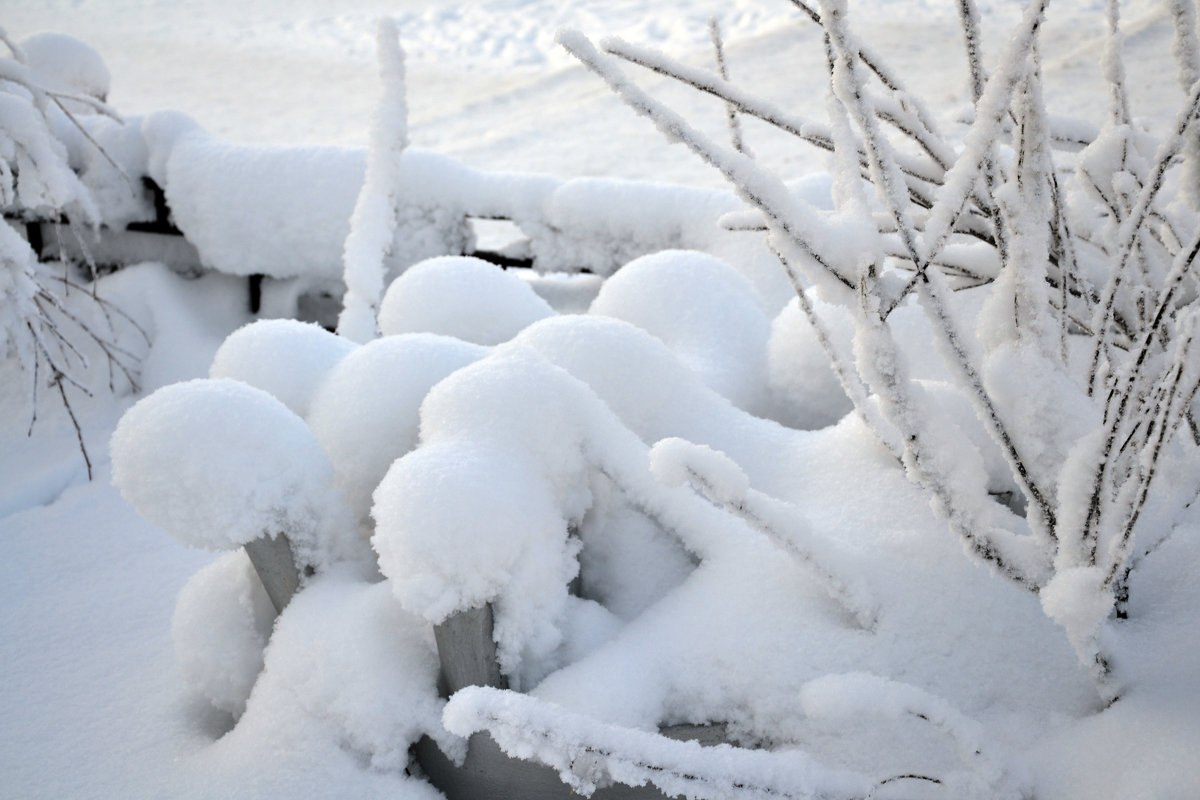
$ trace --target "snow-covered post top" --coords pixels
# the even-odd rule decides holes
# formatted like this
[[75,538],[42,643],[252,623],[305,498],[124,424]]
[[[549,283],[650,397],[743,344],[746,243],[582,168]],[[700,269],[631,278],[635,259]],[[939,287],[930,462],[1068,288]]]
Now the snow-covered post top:
[[421,406],[421,446],[396,461],[374,493],[375,545],[382,572],[391,580],[392,590],[405,609],[437,625],[456,614],[496,603],[495,638],[501,670],[519,686],[541,679],[542,666],[561,642],[568,583],[576,576],[578,543],[567,538],[571,522],[581,518],[589,503],[581,424],[574,417],[588,409],[586,389],[560,370],[524,351],[505,358],[493,356],[457,371],[434,387]]
[[[164,387],[132,407],[119,422],[112,439],[113,482],[138,513],[185,544],[212,550],[228,550],[247,545],[251,558],[275,559],[275,565],[255,563],[278,610],[298,585],[300,572],[324,568],[338,561],[360,558],[363,545],[355,541],[353,521],[333,485],[333,471],[325,454],[304,422],[268,393],[233,380],[196,380]],[[252,544],[263,538],[272,544],[260,546]]]
[[232,379],[265,391],[285,405],[297,416],[307,419],[313,397],[329,372],[357,347],[353,343],[326,330],[318,325],[289,319],[267,319],[255,321],[236,330],[227,337],[215,354],[209,369],[209,377],[213,379]]
[[382,90],[380,102],[372,122],[366,172],[352,218],[344,252],[344,279],[347,289],[338,326],[339,334],[360,343],[377,337],[376,316],[384,286],[384,259],[392,245],[397,218],[402,171],[401,156],[408,143],[404,52],[399,42],[397,25],[391,18],[382,18],[377,27],[377,52]]

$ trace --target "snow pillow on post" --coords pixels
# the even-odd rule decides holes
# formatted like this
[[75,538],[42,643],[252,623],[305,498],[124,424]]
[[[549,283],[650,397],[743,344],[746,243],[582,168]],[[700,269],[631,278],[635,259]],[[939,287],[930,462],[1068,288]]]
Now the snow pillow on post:
[[268,393],[232,380],[197,380],[164,387],[126,411],[112,438],[113,481],[127,501],[148,521],[165,529],[184,544],[212,550],[231,550],[244,545],[276,609],[281,611],[298,587],[301,575],[360,555],[366,544],[355,541],[353,521],[333,485],[333,469],[317,441],[303,421]]
[[252,322],[236,330],[227,337],[216,353],[209,370],[209,377],[234,379],[268,392],[299,416],[306,418],[313,395],[331,369],[356,347],[354,343],[314,324],[288,319],[271,319]]
[[741,409],[759,415],[766,409],[767,377],[766,357],[770,326],[754,286],[728,264],[708,254],[696,251],[666,250],[632,260],[606,280],[588,313],[624,320],[639,327],[659,339],[710,388]]
[[385,335],[422,332],[446,335],[477,344],[490,346],[506,342],[529,325],[556,313],[525,281],[481,259],[467,256],[445,256],[425,260],[411,267],[391,283],[381,303],[378,318],[380,331]]

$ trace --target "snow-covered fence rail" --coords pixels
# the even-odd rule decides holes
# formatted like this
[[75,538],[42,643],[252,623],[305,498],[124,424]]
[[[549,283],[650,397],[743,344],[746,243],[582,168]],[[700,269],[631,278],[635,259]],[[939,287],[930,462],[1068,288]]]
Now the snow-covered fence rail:
[[[108,268],[153,259],[184,270],[211,269],[233,275],[292,282],[292,295],[318,287],[336,286],[342,278],[344,250],[355,202],[366,171],[366,151],[339,147],[238,145],[215,139],[177,111],[151,114],[139,127],[121,134],[138,140],[141,156],[121,165],[127,175],[141,184],[129,218],[107,221],[94,235],[63,224],[60,217],[25,220],[31,243],[42,259],[64,258]],[[589,272],[604,276],[640,255],[673,248],[726,250],[739,234],[719,229],[716,219],[743,206],[731,193],[666,184],[587,178],[567,180],[536,174],[481,172],[437,153],[407,148],[400,157],[400,213],[405,220],[396,229],[383,264],[390,277],[423,258],[442,255],[475,255],[504,267],[531,267],[541,272]],[[475,221],[505,221],[509,239],[479,240]]]

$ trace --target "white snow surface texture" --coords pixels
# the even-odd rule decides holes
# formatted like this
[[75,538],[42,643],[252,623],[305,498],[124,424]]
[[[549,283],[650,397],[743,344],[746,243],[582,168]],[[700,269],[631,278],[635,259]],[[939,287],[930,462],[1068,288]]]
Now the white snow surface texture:
[[[438,798],[439,792],[409,771],[410,746],[424,735],[458,758],[471,732],[488,729],[506,751],[547,761],[579,792],[609,777],[715,798],[730,782],[798,796],[1009,798],[1194,798],[1200,796],[1200,523],[1193,508],[1134,575],[1128,621],[1105,631],[1123,696],[1107,708],[1065,634],[1098,625],[1094,571],[1066,570],[1038,598],[975,563],[850,407],[797,303],[756,234],[718,229],[715,220],[741,204],[709,174],[607,95],[552,42],[560,25],[652,45],[708,68],[708,14],[720,14],[734,76],[779,78],[778,59],[796,57],[779,102],[820,117],[825,93],[819,35],[782,2],[474,0],[233,3],[229,0],[11,0],[2,21],[10,37],[62,67],[60,79],[129,113],[130,128],[89,120],[121,165],[154,177],[209,271],[198,278],[146,263],[100,278],[96,287],[144,328],[142,383],[74,404],[97,475],[86,482],[70,416],[44,401],[31,438],[27,376],[8,360],[0,366],[0,708],[0,798]],[[308,323],[252,317],[245,309],[245,275],[337,279],[364,170],[374,76],[374,18],[394,15],[406,50],[411,144],[391,167],[426,194],[386,249],[377,338],[356,344]],[[850,20],[930,90],[964,108],[967,90],[953,8],[921,0],[851,0]],[[1012,490],[1010,474],[932,354],[925,319],[902,306],[892,320],[913,374],[972,452],[971,476],[996,494]],[[442,700],[432,625],[485,602],[493,606],[500,667],[520,695],[476,688]],[[562,296],[585,284],[524,278],[456,253],[472,238],[462,214],[484,215],[511,210],[545,265],[615,272],[588,302]],[[1095,109],[1081,62],[1095,60],[1105,4],[1072,0],[1051,4],[1044,55],[1049,94],[1068,112]],[[1139,114],[1161,123],[1170,25],[1150,0],[1122,4],[1131,38],[1130,85]],[[314,573],[278,618],[240,545],[282,532]],[[822,161],[748,130],[756,155],[778,167],[792,192],[818,204],[830,192]],[[734,745],[707,750],[654,736],[661,725],[722,723]],[[997,51],[1019,4],[980,2],[986,45]],[[852,348],[842,310],[809,294],[837,349]],[[146,212],[127,198],[99,197],[105,222],[120,224]],[[96,66],[91,52],[28,35],[50,28],[85,38],[109,64]],[[1020,388],[1021,376],[999,351],[986,378]],[[724,109],[681,97],[684,110],[710,113],[713,136],[724,136]],[[111,165],[79,163],[85,182],[104,183]]]

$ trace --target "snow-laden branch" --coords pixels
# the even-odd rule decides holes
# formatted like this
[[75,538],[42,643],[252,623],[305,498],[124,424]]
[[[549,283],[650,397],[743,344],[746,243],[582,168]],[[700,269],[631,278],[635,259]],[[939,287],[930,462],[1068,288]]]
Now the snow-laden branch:
[[659,440],[650,451],[651,470],[657,479],[666,486],[679,486],[686,483],[713,504],[739,517],[764,533],[816,576],[831,599],[849,613],[864,630],[874,630],[880,607],[865,585],[855,577],[834,543],[811,531],[802,513],[796,507],[751,488],[747,477],[740,467],[723,453],[680,439]]
[[557,41],[602,79],[638,113],[649,118],[671,141],[680,141],[727,177],[743,199],[761,211],[788,242],[822,267],[834,278],[848,287],[852,281],[833,266],[834,262],[826,252],[835,246],[823,229],[814,211],[792,197],[779,179],[742,154],[716,144],[671,110],[652,98],[623,75],[611,58],[603,56],[581,33],[563,30],[557,36]]

